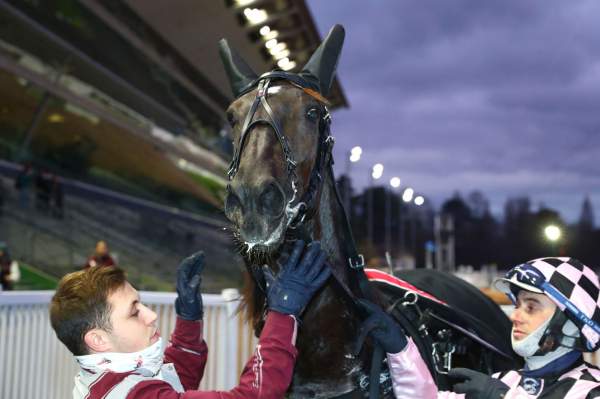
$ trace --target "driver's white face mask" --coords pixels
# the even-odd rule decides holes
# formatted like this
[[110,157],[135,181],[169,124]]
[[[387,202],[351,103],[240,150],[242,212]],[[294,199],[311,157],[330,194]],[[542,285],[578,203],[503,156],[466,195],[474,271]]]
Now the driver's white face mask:
[[517,354],[523,357],[529,370],[536,370],[543,367],[549,363],[572,351],[576,340],[580,335],[579,329],[571,320],[567,320],[562,329],[563,338],[560,346],[554,350],[545,354],[534,356],[539,348],[539,342],[550,322],[552,318],[552,316],[537,329],[520,341],[515,340],[511,334],[511,341],[513,349]]
[[[539,350],[539,342],[551,320],[553,316],[550,316],[545,322],[523,339],[519,340],[515,340],[514,335],[511,329],[511,341],[513,349],[520,356],[525,358],[530,357]],[[514,324],[512,329],[514,330]]]

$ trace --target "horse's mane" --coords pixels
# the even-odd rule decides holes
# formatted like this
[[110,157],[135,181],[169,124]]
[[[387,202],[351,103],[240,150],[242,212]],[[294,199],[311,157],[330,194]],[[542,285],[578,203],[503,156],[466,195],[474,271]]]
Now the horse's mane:
[[264,323],[263,317],[265,295],[261,290],[248,270],[248,266],[243,272],[243,285],[241,293],[241,301],[238,309],[244,316],[245,320],[251,324],[257,336],[259,335]]

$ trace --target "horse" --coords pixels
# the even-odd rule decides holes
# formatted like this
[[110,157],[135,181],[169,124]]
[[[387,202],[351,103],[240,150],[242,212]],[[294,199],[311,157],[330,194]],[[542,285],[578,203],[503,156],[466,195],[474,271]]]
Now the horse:
[[258,336],[261,330],[266,306],[263,267],[267,266],[276,273],[280,268],[282,253],[293,239],[318,240],[326,251],[333,276],[311,301],[303,313],[297,343],[299,353],[288,398],[365,398],[370,390],[386,398],[394,396],[385,363],[375,356],[376,345],[368,339],[364,347],[357,343],[363,315],[356,305],[356,298],[367,298],[381,305],[402,325],[404,332],[415,341],[440,389],[448,388],[451,382],[444,376],[450,367],[463,366],[488,372],[515,367],[515,360],[510,344],[510,322],[500,308],[478,290],[454,276],[431,270],[418,270],[399,276],[367,279],[362,256],[357,253],[348,220],[337,190],[332,167],[333,138],[330,134],[331,119],[326,98],[330,91],[345,35],[343,27],[335,25],[298,74],[276,70],[258,76],[224,38],[219,43],[220,55],[235,98],[227,110],[234,148],[223,212],[232,224],[232,234],[246,265],[245,284],[242,295],[243,307]]

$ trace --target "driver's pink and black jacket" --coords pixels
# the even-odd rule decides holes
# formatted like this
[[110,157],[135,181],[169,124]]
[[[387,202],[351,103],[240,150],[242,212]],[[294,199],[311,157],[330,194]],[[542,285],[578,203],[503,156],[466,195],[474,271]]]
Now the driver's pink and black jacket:
[[[491,377],[499,379],[507,385],[509,389],[502,399],[587,399],[600,398],[600,370],[596,367],[580,362],[569,369],[558,374],[536,379],[537,386],[532,386],[533,381],[515,370],[495,374]],[[387,354],[388,364],[390,368],[394,393],[397,398],[444,399],[463,399],[466,395],[445,391],[438,391],[434,381],[425,363],[413,342],[409,338],[409,345],[401,352],[394,354]]]
[[[254,353],[243,369],[239,385],[229,391],[201,391],[197,390],[203,375],[207,360],[208,348],[202,336],[203,323],[199,321],[195,322],[177,319],[175,329],[172,334],[169,347],[165,350],[164,365],[167,369],[174,367],[184,392],[179,392],[169,383],[155,377],[145,377],[133,372],[120,373],[106,372],[86,377],[87,392],[86,399],[237,399],[246,398],[279,399],[283,398],[292,378],[293,368],[298,354],[295,346],[297,323],[294,317],[271,311],[267,317],[265,325]],[[218,367],[229,367],[232,365],[221,365]]]

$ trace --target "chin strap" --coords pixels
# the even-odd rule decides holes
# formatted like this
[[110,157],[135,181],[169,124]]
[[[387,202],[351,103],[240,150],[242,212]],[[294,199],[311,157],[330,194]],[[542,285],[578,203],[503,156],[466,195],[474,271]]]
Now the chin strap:
[[[539,348],[533,356],[542,356],[555,350],[562,346],[563,347],[580,351],[585,351],[585,347],[581,341],[580,336],[576,335],[572,336],[564,333],[563,330],[566,324],[569,320],[565,313],[558,308],[557,307],[544,333],[539,341]],[[564,342],[571,339],[572,343]]]

